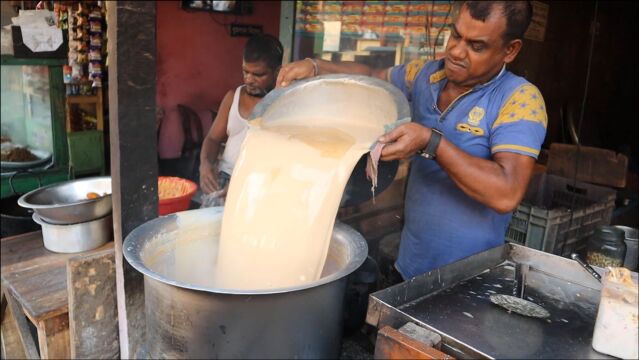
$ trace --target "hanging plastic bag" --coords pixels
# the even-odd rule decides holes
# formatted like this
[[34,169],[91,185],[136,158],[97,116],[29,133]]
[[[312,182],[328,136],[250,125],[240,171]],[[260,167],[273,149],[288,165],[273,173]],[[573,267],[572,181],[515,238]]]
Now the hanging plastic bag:
[[227,193],[228,189],[228,185],[226,187],[208,194],[203,194],[201,197],[201,208],[204,208],[220,206],[224,206]]

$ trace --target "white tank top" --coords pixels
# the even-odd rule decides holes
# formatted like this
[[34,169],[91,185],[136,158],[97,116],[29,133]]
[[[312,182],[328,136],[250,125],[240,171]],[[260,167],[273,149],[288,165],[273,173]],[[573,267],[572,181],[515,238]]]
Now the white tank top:
[[244,85],[240,85],[235,91],[232,104],[228,115],[227,132],[228,137],[220,164],[219,170],[231,175],[240,152],[240,149],[246,135],[248,128],[248,121],[241,116],[239,110],[239,101],[241,91]]

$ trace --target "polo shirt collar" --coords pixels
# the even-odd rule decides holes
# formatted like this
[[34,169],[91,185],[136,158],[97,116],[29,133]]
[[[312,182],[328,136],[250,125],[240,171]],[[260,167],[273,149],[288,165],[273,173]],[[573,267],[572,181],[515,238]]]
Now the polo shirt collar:
[[[440,59],[440,64],[437,71],[433,72],[429,77],[429,82],[434,86],[431,86],[431,93],[436,104],[439,94],[444,85],[445,84],[441,82],[446,78],[444,67],[444,60]],[[504,64],[501,69],[499,73],[487,82],[482,84],[477,85],[470,91],[473,91],[485,88],[497,82],[506,72],[506,65]]]

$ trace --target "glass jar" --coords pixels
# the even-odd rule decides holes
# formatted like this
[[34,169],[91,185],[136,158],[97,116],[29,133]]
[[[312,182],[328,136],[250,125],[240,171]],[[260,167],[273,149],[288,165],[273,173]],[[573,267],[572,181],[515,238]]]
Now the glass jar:
[[625,235],[624,231],[613,226],[601,225],[596,228],[592,236],[587,241],[586,260],[588,264],[601,267],[621,267],[624,261],[626,250],[626,246],[624,241]]

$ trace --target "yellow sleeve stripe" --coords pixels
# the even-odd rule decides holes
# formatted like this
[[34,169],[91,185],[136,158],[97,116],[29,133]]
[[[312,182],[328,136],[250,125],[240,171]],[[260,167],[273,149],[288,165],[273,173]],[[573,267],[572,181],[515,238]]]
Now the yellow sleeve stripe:
[[536,155],[534,156],[539,155],[540,151],[533,148],[528,147],[524,146],[509,144],[501,144],[503,145],[499,145],[492,147],[491,151],[493,154],[500,151],[501,150],[517,150],[530,153],[531,154]]
[[446,78],[446,74],[444,69],[432,73],[429,79],[430,83],[435,83],[440,81],[445,78]]
[[545,104],[542,96],[538,89],[533,84],[524,84],[516,89],[504,103],[501,108],[497,119],[492,126],[493,129],[502,124],[516,122],[522,120],[536,122],[540,123],[545,129],[547,126],[547,116]]
[[411,91],[415,80],[420,71],[424,66],[426,62],[426,59],[416,59],[406,64],[405,77],[405,82],[408,90]]

